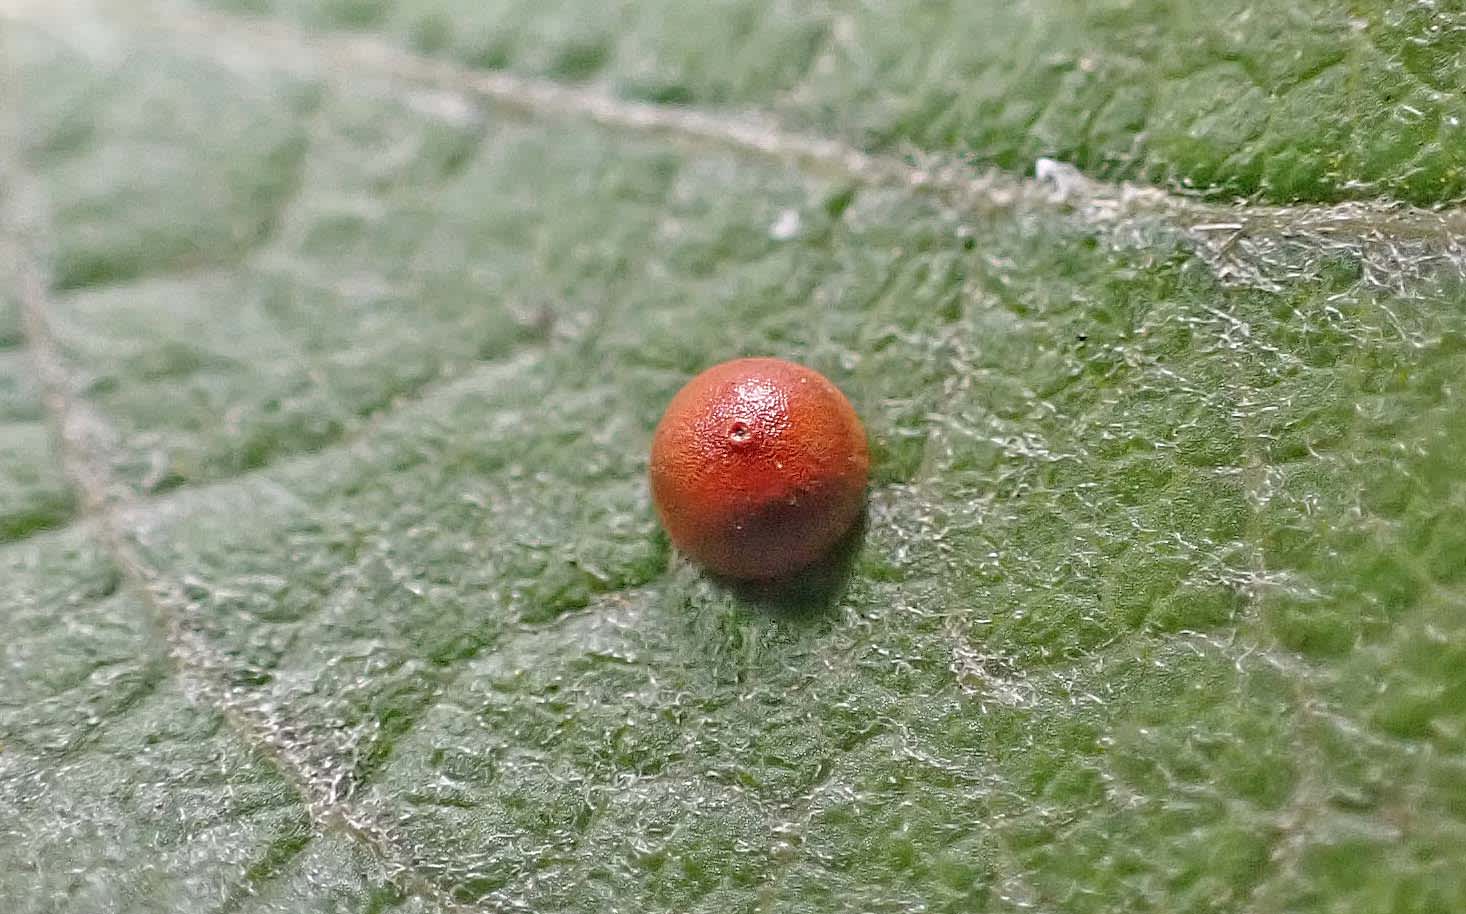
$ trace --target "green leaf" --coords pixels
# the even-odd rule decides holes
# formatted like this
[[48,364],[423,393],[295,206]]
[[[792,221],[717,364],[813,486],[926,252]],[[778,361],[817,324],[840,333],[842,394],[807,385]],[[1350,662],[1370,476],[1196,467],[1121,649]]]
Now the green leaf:
[[1038,156],[1059,158],[1103,177],[1151,180],[1224,198],[1243,195],[1278,201],[1321,201],[1382,194],[1427,205],[1466,197],[1466,15],[1457,4],[1372,0],[1343,4],[1326,0],[1284,0],[1261,6],[1248,0],[1141,0],[1077,3],[1070,0],[896,0],[880,3],[791,4],[765,0],[579,2],[575,0],[208,0],[210,6],[276,15],[314,27],[379,30],[422,52],[471,65],[560,80],[606,82],[630,97],[660,102],[771,107],[787,126],[839,134],[872,149],[960,154],[1005,169],[1027,169]]
[[[3,149],[5,296],[0,298],[0,774],[0,891],[18,911],[670,911],[1438,912],[1466,909],[1466,516],[1462,211],[1390,205],[1223,205],[1095,180],[1121,174],[1275,198],[1324,199],[1368,190],[1435,204],[1459,197],[1447,12],[1184,9],[1106,4],[792,8],[730,1],[713,13],[659,1],[588,8],[538,4],[252,3],[256,18],[180,7],[22,5],[0,21],[17,98]],[[755,352],[799,359],[834,378],[865,417],[876,462],[867,521],[842,565],[786,595],[727,589],[676,557],[654,523],[644,478],[650,433],[667,398],[700,367]],[[962,153],[1018,171],[1040,154],[1037,181],[962,165]],[[1366,150],[1374,117],[1420,111]]]

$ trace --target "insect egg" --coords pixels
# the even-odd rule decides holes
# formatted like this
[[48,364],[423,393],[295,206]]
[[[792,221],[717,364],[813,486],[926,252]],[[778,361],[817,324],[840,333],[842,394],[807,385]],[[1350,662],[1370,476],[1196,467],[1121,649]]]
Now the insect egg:
[[717,574],[740,579],[781,578],[821,558],[850,528],[861,512],[870,464],[864,430],[851,404],[834,384],[813,369],[775,358],[745,358],[722,363],[695,377],[674,396],[654,432],[650,471],[651,492],[660,519],[676,548]]

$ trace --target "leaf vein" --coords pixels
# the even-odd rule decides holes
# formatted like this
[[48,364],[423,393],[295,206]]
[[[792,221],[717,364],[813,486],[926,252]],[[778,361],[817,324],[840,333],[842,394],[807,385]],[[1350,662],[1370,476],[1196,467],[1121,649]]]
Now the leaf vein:
[[[0,170],[10,190],[0,234],[14,264],[24,335],[40,384],[42,401],[55,429],[61,465],[78,495],[79,519],[95,523],[98,536],[126,577],[154,609],[177,675],[189,699],[219,712],[241,739],[273,764],[301,798],[317,831],[338,828],[366,846],[384,865],[400,889],[450,911],[476,912],[498,908],[463,904],[419,873],[406,841],[364,811],[354,808],[338,789],[339,775],[316,759],[317,750],[296,740],[294,727],[249,702],[228,684],[228,661],[189,622],[185,610],[189,602],[180,585],[149,565],[119,520],[131,500],[131,492],[111,472],[114,434],[99,414],[74,392],[77,387],[49,327],[48,304],[51,286],[45,267],[46,205],[35,180],[19,165],[14,118],[10,118],[0,149]],[[17,110],[7,97],[6,111]]]

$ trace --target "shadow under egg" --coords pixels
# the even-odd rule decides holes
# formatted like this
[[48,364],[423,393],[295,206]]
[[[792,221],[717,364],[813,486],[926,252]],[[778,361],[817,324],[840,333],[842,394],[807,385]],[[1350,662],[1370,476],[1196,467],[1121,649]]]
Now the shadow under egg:
[[783,621],[806,624],[832,618],[848,588],[856,560],[864,543],[869,521],[868,507],[863,507],[849,529],[824,556],[809,564],[778,578],[755,580],[744,580],[715,575],[709,576],[742,603],[755,607]]

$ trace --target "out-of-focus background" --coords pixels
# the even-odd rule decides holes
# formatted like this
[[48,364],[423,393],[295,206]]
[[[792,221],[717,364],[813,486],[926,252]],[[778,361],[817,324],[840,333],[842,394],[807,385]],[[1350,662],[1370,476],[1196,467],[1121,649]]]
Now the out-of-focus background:
[[[14,912],[1054,912],[1442,912],[1466,910],[1466,307],[1466,15],[1450,3],[1194,0],[960,2],[243,0],[211,3],[3,0],[0,15],[0,895]],[[748,353],[778,355],[817,367],[845,390],[867,423],[875,463],[865,535],[833,578],[769,601],[726,589],[674,555],[652,519],[644,478],[649,434],[670,394],[702,367]]]

